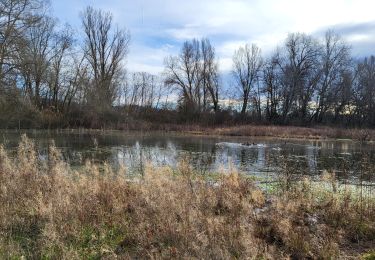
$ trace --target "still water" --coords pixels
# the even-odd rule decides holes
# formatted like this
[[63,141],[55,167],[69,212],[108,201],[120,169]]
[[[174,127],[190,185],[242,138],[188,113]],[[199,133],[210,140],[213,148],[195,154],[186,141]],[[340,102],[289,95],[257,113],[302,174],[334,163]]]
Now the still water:
[[82,165],[88,160],[98,163],[106,162],[116,168],[121,165],[126,167],[128,173],[138,173],[142,170],[146,162],[159,166],[168,165],[174,167],[182,160],[188,160],[201,174],[226,170],[234,168],[246,174],[262,177],[272,177],[280,173],[286,166],[293,167],[296,174],[303,175],[319,176],[323,170],[335,171],[338,180],[362,180],[374,183],[375,179],[374,173],[368,170],[369,167],[373,169],[375,164],[375,144],[371,143],[363,144],[349,140],[286,140],[270,138],[238,137],[212,137],[152,132],[151,133],[108,131],[48,131],[30,130],[32,131],[1,131],[0,142],[11,151],[15,150],[23,133],[35,141],[39,156],[43,159],[47,159],[49,145],[53,139],[56,146],[61,150],[64,157],[74,168]]

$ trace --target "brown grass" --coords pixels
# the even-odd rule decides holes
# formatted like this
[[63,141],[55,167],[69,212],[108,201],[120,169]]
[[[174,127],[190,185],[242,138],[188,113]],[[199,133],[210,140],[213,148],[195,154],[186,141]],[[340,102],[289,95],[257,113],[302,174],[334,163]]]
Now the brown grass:
[[[214,185],[195,173],[186,162],[181,162],[178,169],[146,167],[145,175],[136,179],[126,179],[124,172],[113,172],[108,165],[98,166],[89,163],[79,172],[72,170],[63,160],[58,150],[51,144],[48,162],[41,161],[35,151],[33,142],[23,136],[16,158],[10,159],[5,150],[0,147],[0,254],[0,258],[64,259],[131,258],[201,258],[206,259],[255,258],[272,259],[295,258],[333,258],[359,255],[370,249],[364,246],[375,242],[375,202],[371,199],[364,200],[348,190],[334,192],[326,188],[316,188],[310,180],[306,179],[286,189],[277,189],[272,193],[266,194],[251,181],[236,172],[223,174]],[[359,244],[363,247],[353,251]]]
[[369,141],[375,141],[375,129],[367,129],[353,128],[349,129],[336,127],[308,127],[288,126],[266,125],[241,125],[222,127],[207,127],[196,124],[155,124],[147,122],[137,122],[136,123],[119,126],[116,129],[123,130],[132,130],[155,131],[166,131],[188,133],[193,134],[208,135],[231,136],[275,137],[279,138],[298,139],[351,139],[362,142]]
[[311,128],[307,127],[285,126],[273,126],[251,125],[243,125],[243,126],[216,128],[211,134],[225,135],[230,136],[257,136],[266,137],[291,138],[314,139],[325,139],[329,138],[338,139],[351,139],[361,141],[375,141],[375,130],[369,129],[345,129],[341,128],[321,127],[315,127]]

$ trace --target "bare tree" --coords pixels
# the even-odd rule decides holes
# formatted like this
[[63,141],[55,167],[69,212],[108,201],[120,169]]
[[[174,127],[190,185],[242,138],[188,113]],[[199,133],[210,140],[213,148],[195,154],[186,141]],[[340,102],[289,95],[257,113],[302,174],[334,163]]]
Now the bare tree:
[[126,30],[122,30],[118,28],[113,28],[112,22],[113,20],[112,14],[104,12],[100,10],[96,10],[88,6],[82,15],[82,24],[85,35],[84,50],[85,54],[85,58],[89,64],[92,75],[92,82],[93,88],[89,98],[90,101],[97,105],[101,104],[104,107],[111,107],[116,97],[118,89],[119,83],[118,81],[124,72],[123,61],[128,51],[130,36]]
[[179,100],[180,108],[190,113],[198,113],[212,109],[216,112],[219,108],[219,79],[218,64],[216,57],[215,50],[208,39],[203,39],[199,40],[195,39],[194,40],[185,42],[178,56],[172,56],[165,59],[165,82],[167,86],[171,86],[179,90]]
[[130,85],[131,89],[129,91],[128,105],[132,107],[136,106],[147,107],[151,108],[152,107],[157,107],[160,101],[162,93],[162,86],[161,82],[158,77],[149,73],[145,72],[137,72],[132,74],[132,82]]
[[203,63],[202,67],[203,89],[204,96],[203,98],[204,106],[203,104],[204,109],[207,109],[207,102],[212,102],[212,106],[214,111],[218,111],[219,107],[219,86],[220,88],[219,80],[218,63],[215,56],[215,50],[208,39],[202,39],[201,42],[202,61]]
[[70,108],[71,104],[73,101],[77,104],[81,105],[85,103],[87,95],[87,91],[89,88],[90,82],[88,66],[84,61],[84,57],[73,57],[71,61],[72,68],[68,71],[69,73],[67,79],[68,79],[65,83],[65,88],[63,93],[62,106],[66,113]]
[[354,103],[356,110],[355,112],[360,123],[364,123],[370,126],[375,126],[375,57],[372,56],[364,59],[361,63],[360,61],[357,68],[357,76],[355,81],[354,92]]
[[251,93],[256,83],[259,79],[263,61],[262,62],[261,52],[260,48],[254,44],[250,46],[246,44],[244,47],[240,47],[235,53],[233,57],[233,69],[232,74],[236,81],[239,90],[241,94],[242,103],[241,114],[244,115],[247,109]]
[[350,47],[342,40],[340,36],[331,31],[327,31],[325,35],[325,39],[322,52],[321,53],[321,77],[318,84],[317,95],[317,105],[316,110],[313,116],[316,122],[322,122],[324,116],[329,110],[334,108],[335,101],[339,98],[340,93],[339,89],[344,75],[350,70]]
[[28,45],[24,40],[24,32],[29,28],[34,26],[41,18],[40,12],[45,4],[45,1],[41,0],[0,0],[0,90],[3,90],[8,83],[6,81],[7,76],[14,72],[17,67],[17,58],[20,50]]
[[66,104],[67,96],[71,95],[72,90],[71,89],[74,81],[75,75],[76,71],[75,66],[72,64],[77,62],[72,56],[73,55],[73,32],[69,26],[65,26],[65,28],[54,35],[54,39],[52,40],[50,64],[49,69],[48,78],[47,78],[50,96],[52,105],[55,111],[59,111],[64,109],[64,105]]
[[198,40],[192,40],[194,41],[184,43],[181,52],[178,56],[171,56],[165,59],[165,81],[167,85],[175,87],[180,91],[180,95],[179,100],[181,108],[190,112],[200,112],[202,109],[202,88],[201,90],[202,79],[200,57],[201,59],[200,46]]
[[37,107],[42,106],[41,98],[42,92],[41,94],[42,88],[46,86],[47,80],[47,74],[50,63],[49,62],[52,50],[51,45],[54,35],[55,23],[54,19],[47,17],[43,17],[40,21],[32,27],[28,28],[25,33],[25,40],[27,44],[21,49],[19,51],[19,67],[24,83],[25,91]]
[[[88,111],[87,118],[92,118],[116,104],[123,105],[132,112],[140,108],[160,108],[160,102],[165,99],[165,107],[175,110],[175,104],[167,100],[174,99],[175,89],[178,94],[178,108],[194,119],[202,113],[220,110],[219,97],[222,93],[218,62],[215,50],[208,39],[194,39],[184,43],[179,54],[165,59],[165,74],[156,76],[146,72],[139,72],[132,74],[131,80],[125,80],[126,74],[124,63],[129,47],[130,33],[114,25],[112,14],[88,6],[81,15],[82,26],[84,34],[82,46],[75,43],[73,31],[68,27],[61,28],[55,19],[47,15],[47,0],[0,0],[0,105],[2,113],[0,117],[3,122],[16,117],[10,112],[21,106],[27,114],[31,111],[49,109],[57,113],[79,114]],[[260,49],[255,45],[246,45],[237,49],[233,56],[233,77],[238,91],[230,93],[228,102],[229,106],[238,106],[231,111],[227,106],[228,116],[239,109],[243,116],[249,111],[260,120],[263,116],[271,122],[308,124],[327,122],[332,119],[342,123],[375,125],[375,84],[375,58],[371,56],[358,62],[351,58],[350,48],[343,39],[332,31],[328,31],[322,41],[302,33],[289,34],[282,46],[263,63]],[[239,93],[242,100],[233,102],[232,96],[238,98]],[[92,106],[99,111],[91,111]]]
[[[281,99],[280,74],[275,57],[273,56],[264,64],[263,71],[263,92],[266,98],[266,116],[269,121],[275,121],[278,119]],[[275,56],[278,57],[277,53]]]
[[281,71],[282,99],[282,120],[285,124],[291,113],[295,116],[302,120],[306,120],[309,110],[309,104],[319,81],[320,77],[319,60],[318,58],[320,49],[315,39],[305,34],[297,33],[289,35],[283,48],[278,51],[276,61]]
[[[333,103],[334,123],[346,123],[342,119],[349,116],[352,116],[352,111],[356,106],[355,98],[353,103],[353,97],[355,97],[355,87],[354,81],[355,81],[357,77],[355,69],[352,63],[351,65],[351,69],[342,73],[341,72],[340,81],[335,89],[337,95],[334,95]],[[355,123],[357,122],[352,122]]]

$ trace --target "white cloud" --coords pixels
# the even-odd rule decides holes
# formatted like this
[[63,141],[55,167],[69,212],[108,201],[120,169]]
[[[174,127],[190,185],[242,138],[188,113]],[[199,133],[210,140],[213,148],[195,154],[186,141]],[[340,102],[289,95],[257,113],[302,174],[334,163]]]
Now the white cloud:
[[174,52],[174,46],[167,44],[160,47],[152,47],[140,45],[140,46],[129,47],[131,48],[130,52],[128,56],[128,63],[127,65],[129,72],[145,71],[153,74],[157,74],[163,71],[164,68],[163,65],[164,58],[171,54],[171,52]]
[[[148,70],[153,73],[162,71],[164,57],[170,54],[177,53],[180,48],[182,41],[193,38],[206,37],[210,38],[215,45],[220,59],[221,68],[227,72],[231,67],[231,58],[235,49],[246,43],[255,43],[261,47],[263,54],[267,55],[280,44],[289,32],[299,31],[309,33],[319,32],[345,24],[349,25],[367,23],[375,20],[373,13],[375,9],[375,1],[371,0],[234,0],[192,0],[188,1],[170,0],[109,0],[105,1],[93,0],[78,1],[74,0],[66,0],[62,5],[60,0],[52,0],[55,15],[59,16],[62,21],[69,19],[69,22],[79,24],[78,10],[83,8],[86,3],[113,12],[115,21],[120,25],[124,25],[132,32],[132,44],[128,62],[129,70]],[[347,35],[347,41],[353,45],[354,53],[363,53],[359,50],[364,45],[375,41],[375,34],[362,32]],[[72,22],[73,17],[77,18]]]
[[368,35],[364,34],[353,34],[351,35],[347,37],[346,37],[348,41],[353,42],[351,43],[360,42],[364,42],[369,40],[372,38]]

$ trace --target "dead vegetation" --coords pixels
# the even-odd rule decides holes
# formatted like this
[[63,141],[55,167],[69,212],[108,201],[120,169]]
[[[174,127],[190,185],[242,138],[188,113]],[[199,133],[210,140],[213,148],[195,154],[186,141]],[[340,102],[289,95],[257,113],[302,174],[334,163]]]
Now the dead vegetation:
[[271,137],[288,138],[316,139],[326,139],[330,138],[335,139],[351,139],[363,142],[375,140],[375,130],[367,129],[345,129],[341,128],[321,127],[308,127],[286,126],[278,126],[246,125],[241,126],[231,127],[216,128],[212,133],[214,134],[230,136],[260,136],[264,137],[267,136]]
[[185,258],[220,259],[241,258],[281,259],[286,258],[300,259],[333,258],[366,255],[371,257],[371,247],[375,240],[375,202],[372,196],[364,198],[349,189],[338,189],[334,191],[329,186],[317,185],[306,178],[286,188],[282,185],[271,192],[262,191],[250,180],[235,172],[222,174],[215,184],[194,173],[187,162],[181,162],[178,169],[146,167],[144,176],[137,179],[127,179],[124,172],[113,172],[108,165],[99,167],[88,162],[81,171],[74,171],[63,161],[60,152],[51,144],[48,161],[41,160],[35,150],[33,142],[23,136],[15,158],[10,158],[4,148],[0,149],[0,258],[50,259],[147,258]]

